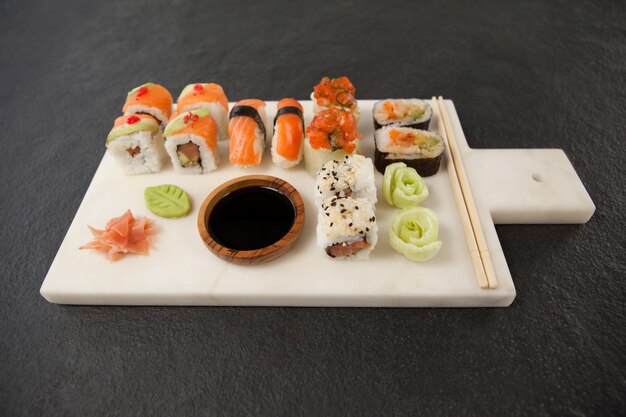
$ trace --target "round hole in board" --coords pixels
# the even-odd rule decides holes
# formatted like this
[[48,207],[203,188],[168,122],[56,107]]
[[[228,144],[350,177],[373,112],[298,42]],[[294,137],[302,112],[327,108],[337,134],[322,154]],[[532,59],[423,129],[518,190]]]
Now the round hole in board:
[[543,182],[544,180],[542,176],[538,173],[533,173],[532,175],[532,179],[537,182]]

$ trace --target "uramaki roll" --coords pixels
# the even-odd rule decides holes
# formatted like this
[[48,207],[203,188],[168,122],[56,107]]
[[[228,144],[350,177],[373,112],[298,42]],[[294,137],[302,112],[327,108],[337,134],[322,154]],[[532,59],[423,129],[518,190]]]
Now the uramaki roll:
[[176,111],[177,115],[182,113],[201,108],[208,109],[218,126],[218,140],[228,140],[228,99],[220,85],[215,83],[196,83],[194,84],[189,84],[183,89],[178,98]]
[[208,110],[203,108],[183,113],[172,119],[164,131],[165,147],[176,171],[185,174],[200,174],[207,173],[216,169],[219,162],[219,154],[217,150],[217,144],[218,130],[217,125]]
[[352,154],[357,152],[358,148],[358,141],[361,136],[357,131],[357,123],[356,119],[352,113],[335,108],[330,108],[316,114],[314,118],[307,128],[304,146],[305,167],[312,176],[315,176],[320,168],[326,161],[343,159],[346,154]]
[[149,114],[158,120],[162,129],[166,126],[171,115],[173,102],[172,97],[168,90],[162,86],[154,83],[147,83],[135,88],[128,93],[127,98],[122,110],[125,115],[136,114]]
[[167,158],[159,125],[156,119],[149,115],[143,114],[135,114],[127,116],[121,116],[116,119],[113,127],[106,139],[106,146],[108,151],[115,159],[126,175],[159,172],[164,162]]

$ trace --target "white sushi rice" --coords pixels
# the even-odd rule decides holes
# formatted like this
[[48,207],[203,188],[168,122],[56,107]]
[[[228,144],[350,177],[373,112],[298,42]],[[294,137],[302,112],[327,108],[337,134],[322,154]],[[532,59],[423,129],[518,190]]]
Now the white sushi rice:
[[[143,131],[135,132],[131,134],[118,137],[107,144],[107,149],[115,159],[126,175],[141,174],[159,172],[167,158],[167,155],[163,143],[161,131],[157,129],[157,132]],[[134,155],[132,155],[127,151],[136,147],[140,147],[140,152]]]
[[[219,152],[213,153],[211,149],[207,146],[203,137],[190,134],[174,134],[167,137],[165,141],[165,148],[176,171],[183,174],[203,174],[208,173],[216,169],[219,163]],[[200,163],[196,165],[185,167],[181,165],[177,152],[177,146],[192,142],[199,147],[200,155]]]
[[[327,110],[330,108],[337,108],[341,110],[345,110],[345,108],[338,105],[334,106],[321,106],[317,104],[317,101],[314,96],[314,92],[312,92],[310,97],[313,104],[313,113],[314,115],[322,111]],[[357,123],[360,116],[360,109],[357,101],[355,98],[354,102],[356,105],[350,112],[355,116]]]
[[156,118],[160,123],[160,127],[162,132],[167,125],[169,119],[169,115],[165,114],[159,109],[155,107],[148,106],[137,104],[133,105],[130,105],[124,113],[124,115],[130,115],[138,113],[148,114]]
[[316,178],[315,193],[315,201],[318,208],[324,199],[335,196],[341,197],[364,198],[368,199],[373,204],[377,203],[377,199],[374,174],[374,166],[372,160],[361,155],[353,154],[355,155],[345,155],[341,160],[333,160],[325,162],[319,170]]
[[[387,159],[411,159],[434,158],[441,154],[444,150],[444,144],[440,136],[434,132],[423,130],[390,125],[383,127],[375,132],[375,141],[377,149],[381,152],[388,153]],[[390,138],[390,131],[397,130],[418,135],[422,137],[426,140],[433,140],[437,142],[434,146],[423,147],[418,144],[413,144],[409,145],[402,143],[393,143]]]
[[[378,124],[383,126],[393,124],[401,126],[410,125],[421,123],[431,119],[432,115],[432,108],[428,103],[420,99],[385,99],[374,104],[373,113],[373,117]],[[384,107],[385,102],[391,102],[398,113],[405,117],[389,118],[388,114]],[[416,115],[420,115],[417,117],[413,117]]]
[[327,249],[336,244],[343,244],[347,245],[354,242],[365,240],[369,246],[352,255],[335,257],[335,259],[366,260],[376,245],[378,228],[374,212],[374,205],[364,198],[343,198],[331,197],[324,200],[318,212],[317,233],[317,246],[329,256]]
[[223,141],[228,140],[228,112],[223,106],[216,102],[199,102],[188,105],[184,108],[176,111],[181,113],[203,108],[209,111],[211,115],[216,123],[218,128],[218,140]]

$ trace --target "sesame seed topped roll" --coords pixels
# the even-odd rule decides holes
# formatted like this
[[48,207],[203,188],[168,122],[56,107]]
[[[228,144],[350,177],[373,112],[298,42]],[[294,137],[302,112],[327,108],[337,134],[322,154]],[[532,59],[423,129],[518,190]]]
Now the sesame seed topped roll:
[[337,259],[347,259],[362,260],[369,259],[369,254],[376,244],[378,227],[376,221],[373,204],[365,198],[339,198],[335,196],[324,199],[318,212],[317,237],[317,244],[329,257]]
[[317,205],[321,205],[323,200],[329,197],[336,196],[342,198],[350,197],[357,198],[366,198],[373,204],[377,203],[376,189],[374,181],[374,167],[371,159],[363,156],[355,154],[356,155],[345,155],[341,160],[333,160],[325,162],[318,172],[316,180],[315,200]]

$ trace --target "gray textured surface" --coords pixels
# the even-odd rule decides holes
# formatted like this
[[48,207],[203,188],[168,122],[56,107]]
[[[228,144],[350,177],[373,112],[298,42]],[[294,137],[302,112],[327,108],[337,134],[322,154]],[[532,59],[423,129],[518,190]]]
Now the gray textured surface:
[[[624,206],[626,91],[626,9],[623,2],[465,2],[432,1],[409,7],[391,2],[340,2],[334,6],[230,2],[207,3],[111,1],[93,4],[76,1],[40,2],[0,1],[0,120],[2,155],[0,166],[0,416],[142,415],[372,415],[553,415],[606,416],[623,414],[626,406]],[[349,74],[362,98],[444,95],[454,100],[471,147],[557,147],[565,150],[598,208],[588,225],[497,227],[518,292],[516,302],[508,309],[427,310],[362,309],[66,307],[48,304],[37,292],[103,153],[103,141],[128,89],[150,79],[178,92],[188,81],[215,80],[222,83],[230,99],[304,97],[324,74]]]

